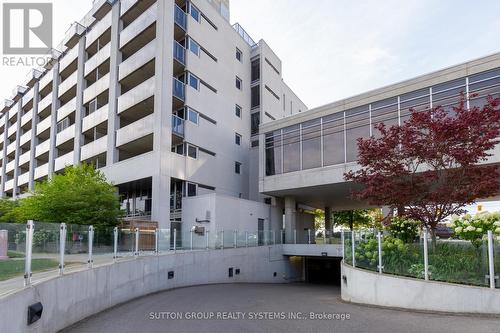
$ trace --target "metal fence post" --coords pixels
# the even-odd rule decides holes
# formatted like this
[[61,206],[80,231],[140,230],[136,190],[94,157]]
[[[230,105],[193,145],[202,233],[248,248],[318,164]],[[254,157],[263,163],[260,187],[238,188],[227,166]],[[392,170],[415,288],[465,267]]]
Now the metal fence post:
[[311,229],[308,229],[308,244],[311,244]]
[[237,248],[237,230],[233,230],[233,242],[234,248]]
[[378,266],[379,274],[382,274],[383,270],[382,253],[382,235],[380,231],[379,230],[377,234],[378,242],[378,254],[379,264]]
[[139,228],[135,228],[135,247],[134,256],[137,257],[139,256]]
[[248,247],[248,231],[245,231],[245,247]]
[[275,239],[275,231],[273,230],[271,231],[272,239],[272,245],[275,245],[276,240]]
[[64,268],[64,257],[65,253],[66,233],[67,229],[66,228],[66,224],[61,222],[60,226],[59,253],[60,254],[59,259],[59,274],[63,276]]
[[298,230],[294,229],[294,244],[297,244],[297,231]]
[[116,227],[114,227],[113,232],[114,241],[113,244],[113,257],[115,263],[117,259],[118,247],[118,228]]
[[323,233],[323,236],[324,244],[326,244],[326,238],[327,240],[326,233],[327,232],[326,227]]
[[424,247],[424,278],[426,281],[429,280],[428,263],[428,232],[427,227],[424,227],[423,231],[424,235],[423,243]]
[[344,258],[345,254],[345,243],[344,245],[345,239],[344,231],[342,228],[341,233],[341,250],[342,258]]
[[224,250],[224,230],[221,230],[221,249]]
[[205,231],[206,243],[206,248],[208,251],[209,247],[209,230],[207,230]]
[[27,286],[31,284],[31,280],[32,274],[31,269],[32,249],[32,245],[34,226],[34,222],[31,220],[29,220],[26,225],[26,239],[25,262],[25,266],[24,285]]
[[190,249],[192,252],[193,248],[193,231],[191,228],[190,233]]
[[93,268],[93,242],[94,230],[93,226],[89,226],[88,231],[88,268]]
[[354,230],[351,231],[352,253],[352,266],[355,267],[355,235]]
[[159,230],[157,227],[155,230],[155,254],[158,255],[159,253]]
[[491,230],[487,230],[488,242],[488,252],[489,272],[490,289],[495,289],[495,281],[494,260],[494,251],[493,234]]
[[177,230],[178,229],[174,228],[174,243],[173,241],[174,245],[173,243],[174,248],[174,252],[176,252],[177,246]]

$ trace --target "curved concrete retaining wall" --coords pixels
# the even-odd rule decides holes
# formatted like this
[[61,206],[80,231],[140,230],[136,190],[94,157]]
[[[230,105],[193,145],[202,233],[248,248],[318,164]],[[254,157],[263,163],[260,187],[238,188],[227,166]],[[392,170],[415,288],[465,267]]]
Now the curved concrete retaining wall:
[[[56,332],[85,318],[113,306],[150,293],[181,287],[217,283],[284,283],[301,280],[302,262],[290,261],[282,255],[282,246],[274,246],[208,251],[200,251],[142,257],[73,273],[41,282],[0,299],[0,332]],[[27,326],[27,306],[40,301],[44,306],[42,318],[31,326]],[[228,278],[228,270],[231,267],[240,269],[240,274]],[[168,271],[174,271],[174,279],[168,279]]]
[[342,262],[341,296],[343,300],[351,302],[390,307],[419,310],[464,313],[500,314],[500,289],[493,289],[423,280],[379,274],[361,269],[354,268]]

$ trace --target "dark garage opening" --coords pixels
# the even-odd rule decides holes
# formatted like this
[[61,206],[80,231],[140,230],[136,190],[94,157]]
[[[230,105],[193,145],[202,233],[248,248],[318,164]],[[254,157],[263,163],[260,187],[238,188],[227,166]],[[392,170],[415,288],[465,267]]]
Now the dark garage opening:
[[328,258],[306,257],[305,260],[305,281],[309,283],[323,284],[327,284],[340,286],[341,274],[340,266],[341,258]]

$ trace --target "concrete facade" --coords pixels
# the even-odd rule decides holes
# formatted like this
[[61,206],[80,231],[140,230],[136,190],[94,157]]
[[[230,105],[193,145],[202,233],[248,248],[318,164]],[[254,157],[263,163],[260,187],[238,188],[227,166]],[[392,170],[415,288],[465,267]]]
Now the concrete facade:
[[[118,304],[159,291],[197,285],[221,283],[288,283],[302,280],[302,260],[297,258],[291,259],[283,257],[281,247],[260,247],[214,251],[198,251],[165,255],[144,257],[73,273],[42,282],[0,299],[0,332],[56,332],[85,318]],[[27,326],[27,306],[40,301],[44,306],[42,318],[32,326]],[[240,269],[240,273],[229,277],[228,272],[229,268]],[[174,271],[174,277],[170,280],[167,274]]]
[[180,227],[182,213],[190,208],[182,205],[182,198],[211,193],[263,202],[257,186],[258,124],[308,109],[283,81],[281,61],[263,40],[255,42],[239,24],[229,24],[229,1],[185,0],[97,0],[85,18],[71,26],[63,42],[51,52],[52,62],[42,69],[34,70],[3,106],[0,121],[0,161],[1,165],[0,190],[2,196],[14,198],[25,195],[36,183],[64,170],[64,166],[85,162],[94,164],[116,185],[122,198],[122,206],[130,218],[149,219],[160,222],[161,228]]
[[341,294],[342,300],[350,302],[381,306],[416,310],[461,313],[488,314],[500,314],[500,290],[470,286],[437,282],[379,274],[350,266],[342,263],[342,279]]

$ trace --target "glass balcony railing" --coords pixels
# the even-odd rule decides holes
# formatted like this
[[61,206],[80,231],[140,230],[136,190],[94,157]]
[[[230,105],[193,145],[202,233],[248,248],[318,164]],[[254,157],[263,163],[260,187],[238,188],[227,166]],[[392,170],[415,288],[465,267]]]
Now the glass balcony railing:
[[184,65],[185,63],[185,49],[181,44],[176,41],[174,41],[173,55],[175,60],[176,60],[182,64]]
[[184,119],[181,118],[175,115],[172,115],[172,133],[179,136],[184,137]]
[[185,30],[186,30],[186,21],[187,21],[186,17],[187,17],[185,12],[179,7],[176,4],[174,12],[174,22],[180,27]]
[[173,96],[183,101],[185,100],[185,84],[179,80],[175,78],[173,78]]

